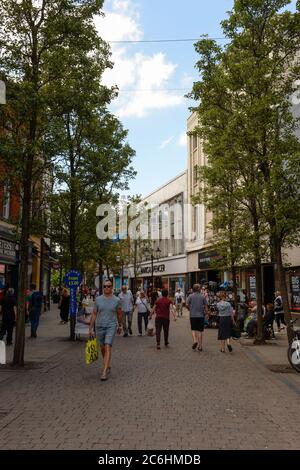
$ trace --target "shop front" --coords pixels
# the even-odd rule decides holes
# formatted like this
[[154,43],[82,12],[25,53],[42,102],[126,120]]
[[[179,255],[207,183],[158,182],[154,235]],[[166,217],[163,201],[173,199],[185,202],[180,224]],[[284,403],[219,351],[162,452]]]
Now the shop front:
[[17,245],[13,234],[6,231],[0,230],[0,289],[4,289],[6,286],[12,287],[17,291],[18,283],[18,245]]
[[218,284],[222,283],[222,271],[216,265],[224,258],[215,251],[202,251],[198,253],[198,268],[200,271],[200,280],[199,278],[200,283],[207,282],[214,282]]
[[[181,255],[181,256],[164,259],[154,262],[152,267],[151,262],[145,262],[139,267],[137,277],[134,279],[132,267],[129,267],[128,271],[130,279],[130,284],[134,291],[141,287],[146,291],[152,290],[152,279],[154,288],[166,289],[169,290],[171,296],[173,296],[178,288],[181,288],[184,293],[186,290],[187,266],[187,260],[185,255]],[[152,276],[152,268],[153,270],[153,279]]]

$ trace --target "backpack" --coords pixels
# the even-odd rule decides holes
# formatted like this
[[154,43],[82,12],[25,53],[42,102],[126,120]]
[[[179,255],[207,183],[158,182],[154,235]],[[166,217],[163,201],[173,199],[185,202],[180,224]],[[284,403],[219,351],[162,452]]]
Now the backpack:
[[41,308],[43,301],[43,297],[41,292],[37,291],[36,291],[34,292],[33,292],[30,298],[30,309],[37,308],[37,309]]

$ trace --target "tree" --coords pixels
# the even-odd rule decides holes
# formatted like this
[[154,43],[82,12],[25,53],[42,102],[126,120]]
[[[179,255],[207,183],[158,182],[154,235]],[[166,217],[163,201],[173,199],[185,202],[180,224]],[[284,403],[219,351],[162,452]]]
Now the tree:
[[[257,268],[261,261],[262,243],[271,240],[271,249],[272,259],[276,260],[278,277],[284,301],[284,308],[286,320],[290,319],[288,300],[282,257],[282,250],[289,243],[295,243],[300,221],[299,212],[300,197],[295,182],[299,180],[299,142],[295,135],[297,120],[293,117],[290,100],[299,72],[299,13],[279,12],[282,8],[291,2],[283,0],[236,0],[228,20],[222,23],[225,36],[230,40],[224,48],[219,47],[214,41],[204,40],[196,44],[196,50],[201,54],[197,66],[202,75],[202,80],[194,85],[192,94],[200,103],[197,109],[199,115],[201,134],[207,141],[206,149],[210,165],[222,153],[227,159],[227,168],[234,172],[238,189],[237,201],[245,205],[249,211],[253,235],[253,249],[257,276],[261,271]],[[257,286],[258,295],[261,296],[261,289]]]
[[48,121],[48,92],[50,85],[60,80],[65,75],[69,56],[73,56],[72,51],[81,49],[82,54],[87,56],[94,50],[95,42],[99,41],[93,22],[94,15],[101,14],[102,0],[88,0],[80,2],[73,0],[42,0],[38,1],[24,0],[17,2],[13,0],[7,0],[0,5],[0,52],[1,56],[0,71],[1,78],[10,85],[7,90],[7,106],[1,107],[1,113],[10,113],[14,117],[13,121],[6,118],[5,121],[8,126],[5,140],[1,139],[0,154],[8,173],[16,176],[23,196],[20,244],[20,277],[18,303],[18,317],[13,364],[24,365],[25,317],[24,319],[25,299],[24,294],[28,284],[27,273],[32,198],[34,183],[41,173],[41,166],[45,168],[50,166],[48,155],[45,151],[45,138]]

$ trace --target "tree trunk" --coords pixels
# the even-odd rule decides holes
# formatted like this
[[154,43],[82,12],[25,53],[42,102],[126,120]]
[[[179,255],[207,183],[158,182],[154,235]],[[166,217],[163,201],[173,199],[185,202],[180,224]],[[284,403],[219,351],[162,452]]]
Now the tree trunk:
[[[24,366],[25,333],[25,293],[28,288],[28,242],[29,236],[30,216],[31,194],[31,187],[30,183],[31,179],[29,176],[24,182],[24,192],[22,204],[22,217],[21,228],[20,251],[20,264],[19,277],[20,275],[18,294],[18,302],[17,315],[16,330],[14,352],[13,365]],[[27,169],[29,173],[32,171],[32,165],[28,159]]]
[[265,344],[264,336],[263,331],[263,302],[262,287],[263,289],[262,280],[262,271],[261,260],[257,258],[255,267],[256,279],[256,283],[257,305],[257,335],[254,344]]
[[235,316],[237,317],[238,312],[238,308],[237,291],[236,274],[236,268],[234,264],[232,265],[231,266],[231,273],[233,284],[233,296],[234,304]]
[[254,241],[255,270],[256,276],[256,292],[257,300],[256,298],[257,306],[257,334],[254,344],[265,344],[264,336],[263,331],[263,296],[262,269],[260,251],[260,239],[259,224],[259,220],[257,215],[256,202],[253,201],[252,211],[254,231],[255,240]]
[[290,321],[292,320],[292,317],[288,300],[288,290],[287,288],[285,272],[283,264],[282,257],[281,245],[278,239],[274,236],[274,246],[278,277],[279,281],[279,287],[282,299],[284,314],[285,321],[287,325],[287,335],[289,344],[291,344],[293,340],[293,329],[290,325]]

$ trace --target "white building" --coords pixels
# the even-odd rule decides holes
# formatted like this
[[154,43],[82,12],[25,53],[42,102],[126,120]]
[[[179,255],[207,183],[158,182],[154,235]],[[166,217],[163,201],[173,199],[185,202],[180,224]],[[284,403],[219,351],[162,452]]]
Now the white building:
[[139,264],[137,272],[137,277],[134,279],[133,267],[129,266],[128,272],[131,286],[134,280],[135,288],[142,287],[146,290],[152,287],[152,274],[155,287],[168,289],[172,295],[179,286],[185,291],[187,270],[187,261],[185,249],[185,234],[187,231],[187,222],[184,209],[187,202],[187,172],[185,171],[180,174],[157,189],[143,199],[142,203],[154,208],[150,219],[149,230],[149,238],[154,238],[154,241],[148,243],[149,246],[148,253],[143,253],[143,259]]

